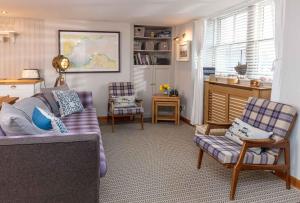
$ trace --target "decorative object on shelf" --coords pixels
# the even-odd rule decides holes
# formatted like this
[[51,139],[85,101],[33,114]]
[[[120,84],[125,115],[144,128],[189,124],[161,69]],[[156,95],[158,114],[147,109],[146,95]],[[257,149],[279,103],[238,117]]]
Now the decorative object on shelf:
[[178,95],[178,90],[174,88],[171,88],[169,92],[169,96],[173,97],[176,96],[176,98],[179,94]]
[[176,60],[179,61],[189,61],[190,59],[190,41],[184,41],[182,42],[177,44],[176,51]]
[[227,83],[230,84],[236,84],[240,81],[239,80],[237,76],[232,76],[227,78]]
[[163,92],[164,95],[169,95],[169,92],[171,88],[169,84],[165,83],[167,84],[161,84],[160,87],[160,91]]
[[215,74],[215,67],[203,67],[203,72],[204,76],[216,75]]
[[52,64],[54,68],[59,74],[59,75],[56,80],[54,87],[65,84],[65,80],[63,76],[63,75],[69,67],[70,66],[70,62],[68,58],[62,55],[57,55],[59,56],[54,57],[52,61]]
[[64,55],[69,58],[70,62],[70,67],[66,73],[83,73],[106,72],[120,72],[120,32],[100,31],[85,31],[63,30],[59,30],[59,53]]
[[260,87],[261,83],[260,80],[254,79],[250,81],[251,86],[254,87]]
[[137,37],[144,37],[145,33],[145,27],[139,26],[140,27],[136,27],[138,26],[134,27],[134,36]]
[[168,42],[167,41],[163,41],[159,43],[159,48],[158,46],[159,50],[169,50]]
[[40,79],[39,69],[25,69],[22,71],[21,78],[24,79]]
[[239,74],[238,75],[242,76],[246,75],[247,69],[247,63],[243,64],[243,52],[241,49],[240,61],[239,61],[237,66],[234,67],[235,71]]

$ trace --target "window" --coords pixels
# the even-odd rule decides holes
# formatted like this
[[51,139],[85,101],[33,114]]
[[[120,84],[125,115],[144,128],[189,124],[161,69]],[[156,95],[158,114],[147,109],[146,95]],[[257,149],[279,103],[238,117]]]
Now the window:
[[239,62],[248,64],[247,75],[250,78],[258,78],[262,76],[267,77],[272,77],[272,65],[275,58],[274,37],[274,6],[273,1],[266,0],[255,4],[241,8],[218,17],[208,20],[203,57],[205,67],[216,67],[216,73],[219,74],[231,75],[236,74],[234,68]]

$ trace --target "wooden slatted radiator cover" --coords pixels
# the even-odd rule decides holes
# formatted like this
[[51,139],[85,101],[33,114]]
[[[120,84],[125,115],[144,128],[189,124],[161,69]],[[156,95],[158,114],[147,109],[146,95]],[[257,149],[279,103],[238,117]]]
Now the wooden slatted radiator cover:
[[232,122],[236,118],[240,118],[246,103],[249,97],[255,97],[267,99],[270,99],[271,93],[271,87],[255,87],[247,86],[236,84],[228,84],[224,83],[216,82],[205,81],[205,85],[204,88],[205,92],[204,99],[204,122],[208,121],[221,122]]

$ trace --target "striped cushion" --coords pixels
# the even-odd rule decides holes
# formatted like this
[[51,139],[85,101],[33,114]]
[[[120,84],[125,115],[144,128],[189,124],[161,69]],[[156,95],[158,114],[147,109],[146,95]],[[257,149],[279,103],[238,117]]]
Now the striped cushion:
[[134,86],[132,82],[113,82],[109,84],[109,98],[112,98],[114,96],[131,96],[135,94],[134,90]]
[[[242,146],[224,136],[212,136],[198,135],[194,137],[194,142],[202,149],[208,153],[220,162],[224,164],[233,164],[237,162],[239,157],[241,148]],[[271,153],[263,152],[261,154],[257,154],[253,152],[248,150],[245,155],[244,162],[244,163],[251,164],[273,164],[275,161],[275,156],[270,154]]]
[[95,133],[99,134],[100,148],[100,177],[102,177],[106,175],[107,169],[106,157],[105,156],[103,144],[102,145],[101,133],[97,117],[96,110],[95,108],[86,108],[83,112],[77,113],[72,114],[61,119],[71,134],[82,134]]
[[135,106],[137,107],[130,107],[118,108],[114,108],[114,115],[129,115],[127,114],[131,115],[140,114],[144,112],[144,111],[143,107]]
[[[277,141],[284,139],[291,124],[293,119],[297,113],[296,109],[291,106],[285,104],[274,102],[267,100],[263,99],[259,99],[252,97],[250,97],[245,107],[241,120],[253,126],[262,130],[275,133],[270,137]],[[268,152],[278,156],[279,150],[280,149],[272,149],[268,150]]]

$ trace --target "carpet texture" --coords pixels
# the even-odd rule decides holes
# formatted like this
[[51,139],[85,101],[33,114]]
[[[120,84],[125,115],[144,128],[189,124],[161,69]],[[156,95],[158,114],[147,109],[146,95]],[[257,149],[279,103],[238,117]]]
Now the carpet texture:
[[132,203],[143,202],[152,203],[159,202],[163,203],[184,202],[214,202],[212,203],[222,202],[300,202],[300,191],[296,189],[285,190],[285,182],[269,172],[259,171],[242,171],[240,176],[236,194],[236,201],[229,201],[229,195],[231,175],[231,170],[225,168],[210,157],[205,154],[202,162],[202,166],[199,171],[196,166],[198,152],[199,148],[193,143],[193,136],[194,132],[193,128],[185,124],[178,126],[168,123],[164,123],[153,125],[146,122],[144,131],[140,129],[139,124],[119,124],[116,126],[115,133],[111,133],[111,126],[101,126],[103,137],[104,145],[108,161],[108,171],[105,177],[100,179],[100,203],[107,203],[128,202]]

